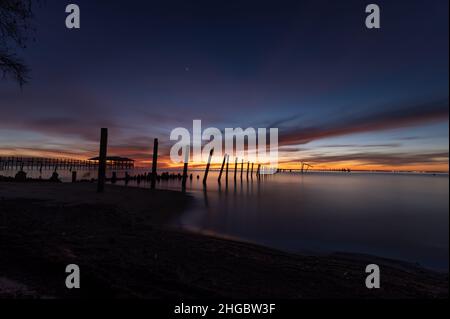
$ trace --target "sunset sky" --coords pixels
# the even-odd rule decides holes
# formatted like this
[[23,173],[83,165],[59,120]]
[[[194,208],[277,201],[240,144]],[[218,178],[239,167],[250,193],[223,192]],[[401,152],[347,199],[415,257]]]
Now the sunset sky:
[[[177,127],[192,129],[192,120],[201,119],[204,127],[274,127],[279,128],[280,160],[285,168],[299,168],[299,161],[306,161],[318,168],[333,168],[448,171],[449,138],[448,57],[448,1],[373,1],[381,6],[382,30],[365,29],[365,1],[128,1],[108,1],[76,0],[70,1],[44,1],[35,13],[36,40],[19,52],[32,70],[30,82],[22,88],[9,79],[0,79],[0,156],[22,155],[88,158],[97,154],[100,127],[110,128],[109,154],[130,157],[145,166],[150,162],[154,138],[159,138],[162,150],[161,164],[169,167],[170,132]],[[65,5],[76,2],[81,8],[81,30],[65,29]]]

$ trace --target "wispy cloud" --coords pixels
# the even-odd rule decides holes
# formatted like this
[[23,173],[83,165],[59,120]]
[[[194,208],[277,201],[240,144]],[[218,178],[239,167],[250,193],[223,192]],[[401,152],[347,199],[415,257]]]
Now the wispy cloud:
[[321,164],[326,163],[349,162],[358,162],[362,165],[374,165],[395,166],[433,164],[448,164],[449,154],[448,152],[415,153],[390,153],[368,152],[366,153],[359,153],[335,155],[317,155],[310,159],[312,162]]
[[402,145],[399,143],[389,143],[385,144],[333,144],[321,145],[321,148],[394,148],[399,147]]
[[333,122],[317,124],[318,125],[308,125],[300,124],[296,127],[282,131],[280,134],[280,145],[286,145],[305,144],[315,140],[327,138],[367,132],[381,131],[391,129],[408,127],[428,122],[448,119],[449,113],[449,109],[448,99],[438,101],[425,104],[396,107],[390,110],[385,110],[359,116],[350,116],[347,118],[342,118]]

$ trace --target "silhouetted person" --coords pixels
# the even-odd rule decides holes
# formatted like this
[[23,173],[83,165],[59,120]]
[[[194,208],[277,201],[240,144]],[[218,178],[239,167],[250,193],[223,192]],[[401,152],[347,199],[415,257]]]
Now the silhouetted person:
[[62,181],[59,178],[59,174],[55,171],[54,171],[50,179],[48,179],[52,182],[55,182],[59,183]]
[[117,182],[117,176],[116,172],[113,172],[112,174],[111,183],[114,184]]
[[20,171],[16,173],[15,178],[16,181],[22,182],[26,181],[27,177],[27,173],[22,170],[20,170]]

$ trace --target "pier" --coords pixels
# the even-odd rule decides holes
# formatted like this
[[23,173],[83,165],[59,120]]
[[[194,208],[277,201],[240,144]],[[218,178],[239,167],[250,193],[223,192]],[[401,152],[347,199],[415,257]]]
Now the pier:
[[[0,170],[12,170],[24,168],[34,170],[32,169],[44,170],[57,168],[70,170],[79,169],[94,169],[98,168],[98,158],[93,158],[85,160],[62,158],[50,158],[28,157],[0,157]],[[107,157],[106,165],[108,169],[130,169],[134,168],[134,161],[131,159],[119,157]]]

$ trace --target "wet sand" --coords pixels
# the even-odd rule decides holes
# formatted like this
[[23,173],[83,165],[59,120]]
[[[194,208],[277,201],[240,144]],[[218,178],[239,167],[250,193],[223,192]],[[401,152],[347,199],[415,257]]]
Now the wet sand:
[[[251,244],[221,239],[170,229],[164,226],[167,220],[183,212],[193,200],[187,193],[107,186],[105,194],[96,194],[95,185],[90,183],[66,184],[0,182],[0,298],[218,298],[222,297],[245,298],[448,298],[448,274],[437,273],[411,264],[369,256],[345,254],[321,255],[314,256],[291,254]],[[379,264],[382,272],[381,289],[371,291],[365,287],[365,266],[371,263]],[[68,290],[65,286],[65,266],[76,263],[81,269],[81,290]]]

